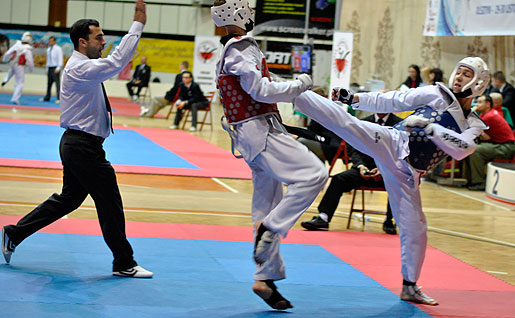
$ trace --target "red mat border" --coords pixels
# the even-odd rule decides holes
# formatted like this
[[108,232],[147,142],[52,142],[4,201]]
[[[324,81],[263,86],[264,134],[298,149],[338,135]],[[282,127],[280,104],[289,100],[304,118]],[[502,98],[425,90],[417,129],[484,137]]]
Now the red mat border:
[[[127,127],[115,125],[115,130],[131,130],[140,134],[160,146],[178,155],[185,160],[198,167],[200,169],[172,168],[163,167],[141,166],[113,164],[113,166],[117,172],[128,173],[155,174],[184,176],[207,177],[229,178],[242,179],[251,179],[251,171],[243,160],[236,159],[230,152],[182,130],[174,130],[155,128]],[[50,161],[0,158],[0,165],[20,167],[62,169],[61,163],[56,161]],[[58,126],[58,122],[48,121],[27,120],[9,119],[1,118],[0,122],[53,125]],[[183,140],[194,140],[197,146],[194,149]],[[175,142],[178,139],[184,142],[179,143]]]

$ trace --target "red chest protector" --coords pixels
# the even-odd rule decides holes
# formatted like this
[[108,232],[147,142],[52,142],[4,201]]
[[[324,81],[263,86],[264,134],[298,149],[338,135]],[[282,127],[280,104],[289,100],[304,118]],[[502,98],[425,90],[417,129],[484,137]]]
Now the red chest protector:
[[26,59],[25,54],[21,54],[18,60],[18,65],[21,65],[22,66],[26,64]]
[[[229,123],[234,124],[248,120],[254,117],[270,114],[277,114],[280,119],[280,117],[277,104],[271,104],[259,102],[255,100],[246,92],[242,89],[238,76],[227,74],[221,74],[218,79],[218,87],[221,100],[223,105],[224,113]],[[271,81],[265,58],[263,58],[261,70],[262,76],[267,78]]]

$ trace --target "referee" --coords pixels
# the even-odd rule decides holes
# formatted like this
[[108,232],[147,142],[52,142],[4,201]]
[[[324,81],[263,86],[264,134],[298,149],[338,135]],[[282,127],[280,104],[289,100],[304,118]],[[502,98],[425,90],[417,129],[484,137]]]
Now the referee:
[[8,264],[16,246],[33,233],[77,209],[89,193],[95,203],[100,224],[104,239],[114,256],[113,267],[113,275],[142,278],[151,278],[154,274],[137,265],[133,257],[133,251],[125,233],[125,223],[122,203],[114,170],[110,163],[106,159],[102,144],[112,130],[112,117],[110,105],[102,82],[117,74],[131,59],[139,42],[146,19],[145,4],[143,0],[137,0],[135,8],[134,21],[127,35],[124,36],[119,45],[108,58],[100,58],[106,42],[98,21],[89,19],[81,19],[74,23],[70,31],[70,37],[74,45],[74,51],[63,72],[60,111],[61,109],[60,126],[66,129],[60,143],[60,154],[63,167],[63,185],[61,194],[54,194],[24,217],[15,225],[4,226],[2,233],[2,250]]

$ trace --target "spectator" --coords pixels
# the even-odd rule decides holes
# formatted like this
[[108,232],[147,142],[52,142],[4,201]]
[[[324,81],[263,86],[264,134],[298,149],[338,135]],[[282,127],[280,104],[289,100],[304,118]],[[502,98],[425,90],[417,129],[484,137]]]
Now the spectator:
[[481,119],[490,127],[479,136],[482,143],[476,146],[474,153],[471,154],[468,159],[469,166],[468,189],[471,190],[483,191],[485,187],[486,174],[485,173],[485,164],[495,158],[512,158],[515,153],[515,138],[511,129],[500,113],[496,110],[492,109],[493,103],[492,98],[488,95],[483,95],[478,98],[476,109],[480,114]]
[[415,88],[421,86],[422,82],[422,79],[420,75],[420,69],[417,65],[413,64],[411,65],[410,65],[408,69],[409,71],[409,75],[405,81],[403,82],[399,88],[404,91],[411,88]]
[[25,66],[28,66],[30,72],[32,72],[34,68],[34,63],[31,43],[33,38],[30,32],[25,32],[22,36],[21,41],[17,41],[5,54],[1,61],[5,63],[10,61],[10,67],[7,75],[1,84],[2,88],[14,75],[15,81],[13,94],[10,101],[16,105],[20,105],[19,99],[20,99],[24,85]]
[[492,79],[492,84],[497,92],[501,93],[503,99],[502,106],[506,107],[509,111],[512,118],[515,118],[515,88],[511,84],[506,82],[505,76],[502,71],[498,71],[493,74]]
[[[384,187],[384,183],[381,175],[377,168],[373,158],[353,149],[351,153],[353,164],[352,168],[341,173],[337,174],[332,177],[331,182],[322,199],[318,207],[319,215],[314,217],[311,221],[305,221],[300,224],[308,230],[328,230],[330,222],[335,212],[341,197],[344,192],[349,192],[356,188],[361,186],[376,187]],[[383,126],[393,126],[402,120],[393,114],[383,114],[377,113],[364,118],[362,120],[376,123]],[[383,230],[389,234],[396,234],[396,228],[393,222],[392,213],[388,202],[387,211],[387,216],[383,224]]]
[[2,58],[4,54],[8,51],[9,47],[9,39],[6,35],[2,34],[0,34],[0,58]]
[[425,66],[420,69],[420,74],[422,81],[422,82],[421,86],[430,85],[431,85],[430,80],[430,74],[431,68],[426,66]]
[[429,81],[430,85],[434,85],[438,82],[444,82],[442,70],[438,68],[434,68],[430,70],[429,77]]
[[164,96],[156,96],[153,100],[151,108],[142,108],[141,116],[148,117],[153,117],[159,110],[163,108],[167,105],[174,102],[178,96],[180,86],[182,82],[182,77],[184,72],[188,71],[189,65],[188,61],[183,61],[180,65],[180,73],[176,74],[174,85]]
[[177,108],[176,116],[174,122],[174,124],[170,126],[170,129],[176,129],[180,122],[182,118],[182,113],[183,109],[191,109],[192,119],[192,124],[189,131],[196,131],[197,117],[197,113],[198,109],[205,109],[209,104],[209,102],[204,95],[201,90],[199,85],[193,81],[193,77],[191,72],[185,71],[182,76],[182,83],[180,87],[179,98],[175,105]]
[[[132,100],[138,99],[140,92],[143,87],[148,87],[149,82],[151,73],[151,67],[147,65],[146,66],[147,58],[143,55],[140,60],[141,64],[137,66],[134,72],[132,80],[127,83],[127,88],[130,96]],[[137,87],[137,92],[134,94],[133,87]]]
[[48,47],[46,51],[47,59],[46,57],[47,79],[47,91],[45,97],[40,101],[50,101],[52,84],[55,82],[56,86],[56,94],[57,98],[56,103],[59,103],[60,97],[59,95],[60,91],[60,72],[63,66],[63,54],[62,50],[60,46],[56,44],[56,39],[54,36],[50,36],[48,42]]
[[503,99],[501,94],[497,92],[493,92],[488,95],[492,98],[493,103],[493,107],[492,108],[496,110],[500,113],[510,126],[513,130],[514,126],[513,120],[509,111],[507,108],[502,106],[502,103]]

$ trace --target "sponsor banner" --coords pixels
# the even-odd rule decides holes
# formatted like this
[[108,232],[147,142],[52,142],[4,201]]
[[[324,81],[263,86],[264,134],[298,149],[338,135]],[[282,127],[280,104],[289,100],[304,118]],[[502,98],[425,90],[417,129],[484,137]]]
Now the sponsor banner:
[[[73,53],[73,46],[68,33],[61,32],[29,31],[33,37],[32,45],[34,49],[32,51],[34,58],[35,67],[39,67],[46,68],[46,51],[48,47],[48,40],[50,36],[54,36],[56,39],[56,43],[62,48],[64,59],[64,65]],[[22,34],[28,30],[22,30],[0,29],[0,54],[2,57],[6,50],[5,48],[11,47],[17,40],[21,40]],[[111,53],[120,42],[121,38],[120,36],[109,36],[105,35],[103,39],[107,42],[103,52],[103,57],[104,57]]]
[[349,32],[335,31],[333,38],[331,70],[330,91],[335,87],[341,87],[348,88],[350,85],[350,76],[352,60],[353,38],[353,33]]
[[[141,38],[134,59],[138,56],[146,56],[148,61],[148,65],[152,67],[152,72],[176,73],[180,72],[179,66],[182,61],[188,61],[191,65],[193,61],[192,57],[194,50],[194,41],[171,40],[161,39]],[[140,63],[136,59],[133,63],[133,69]]]
[[194,81],[200,85],[201,89],[205,92],[216,91],[216,64],[221,53],[220,36],[195,36],[194,58],[193,69]]
[[428,0],[424,33],[425,36],[485,36],[508,35],[515,35],[515,0]]
[[292,76],[292,62],[291,55],[292,45],[295,43],[283,42],[267,41],[266,46],[266,51],[264,51],[269,71],[272,73],[288,78]]
[[[306,0],[256,0],[256,7],[254,35],[267,36],[292,37],[303,38],[305,30]],[[334,30],[334,20],[335,16],[336,0],[311,0],[310,5],[309,28],[309,37],[313,38],[330,40]]]

